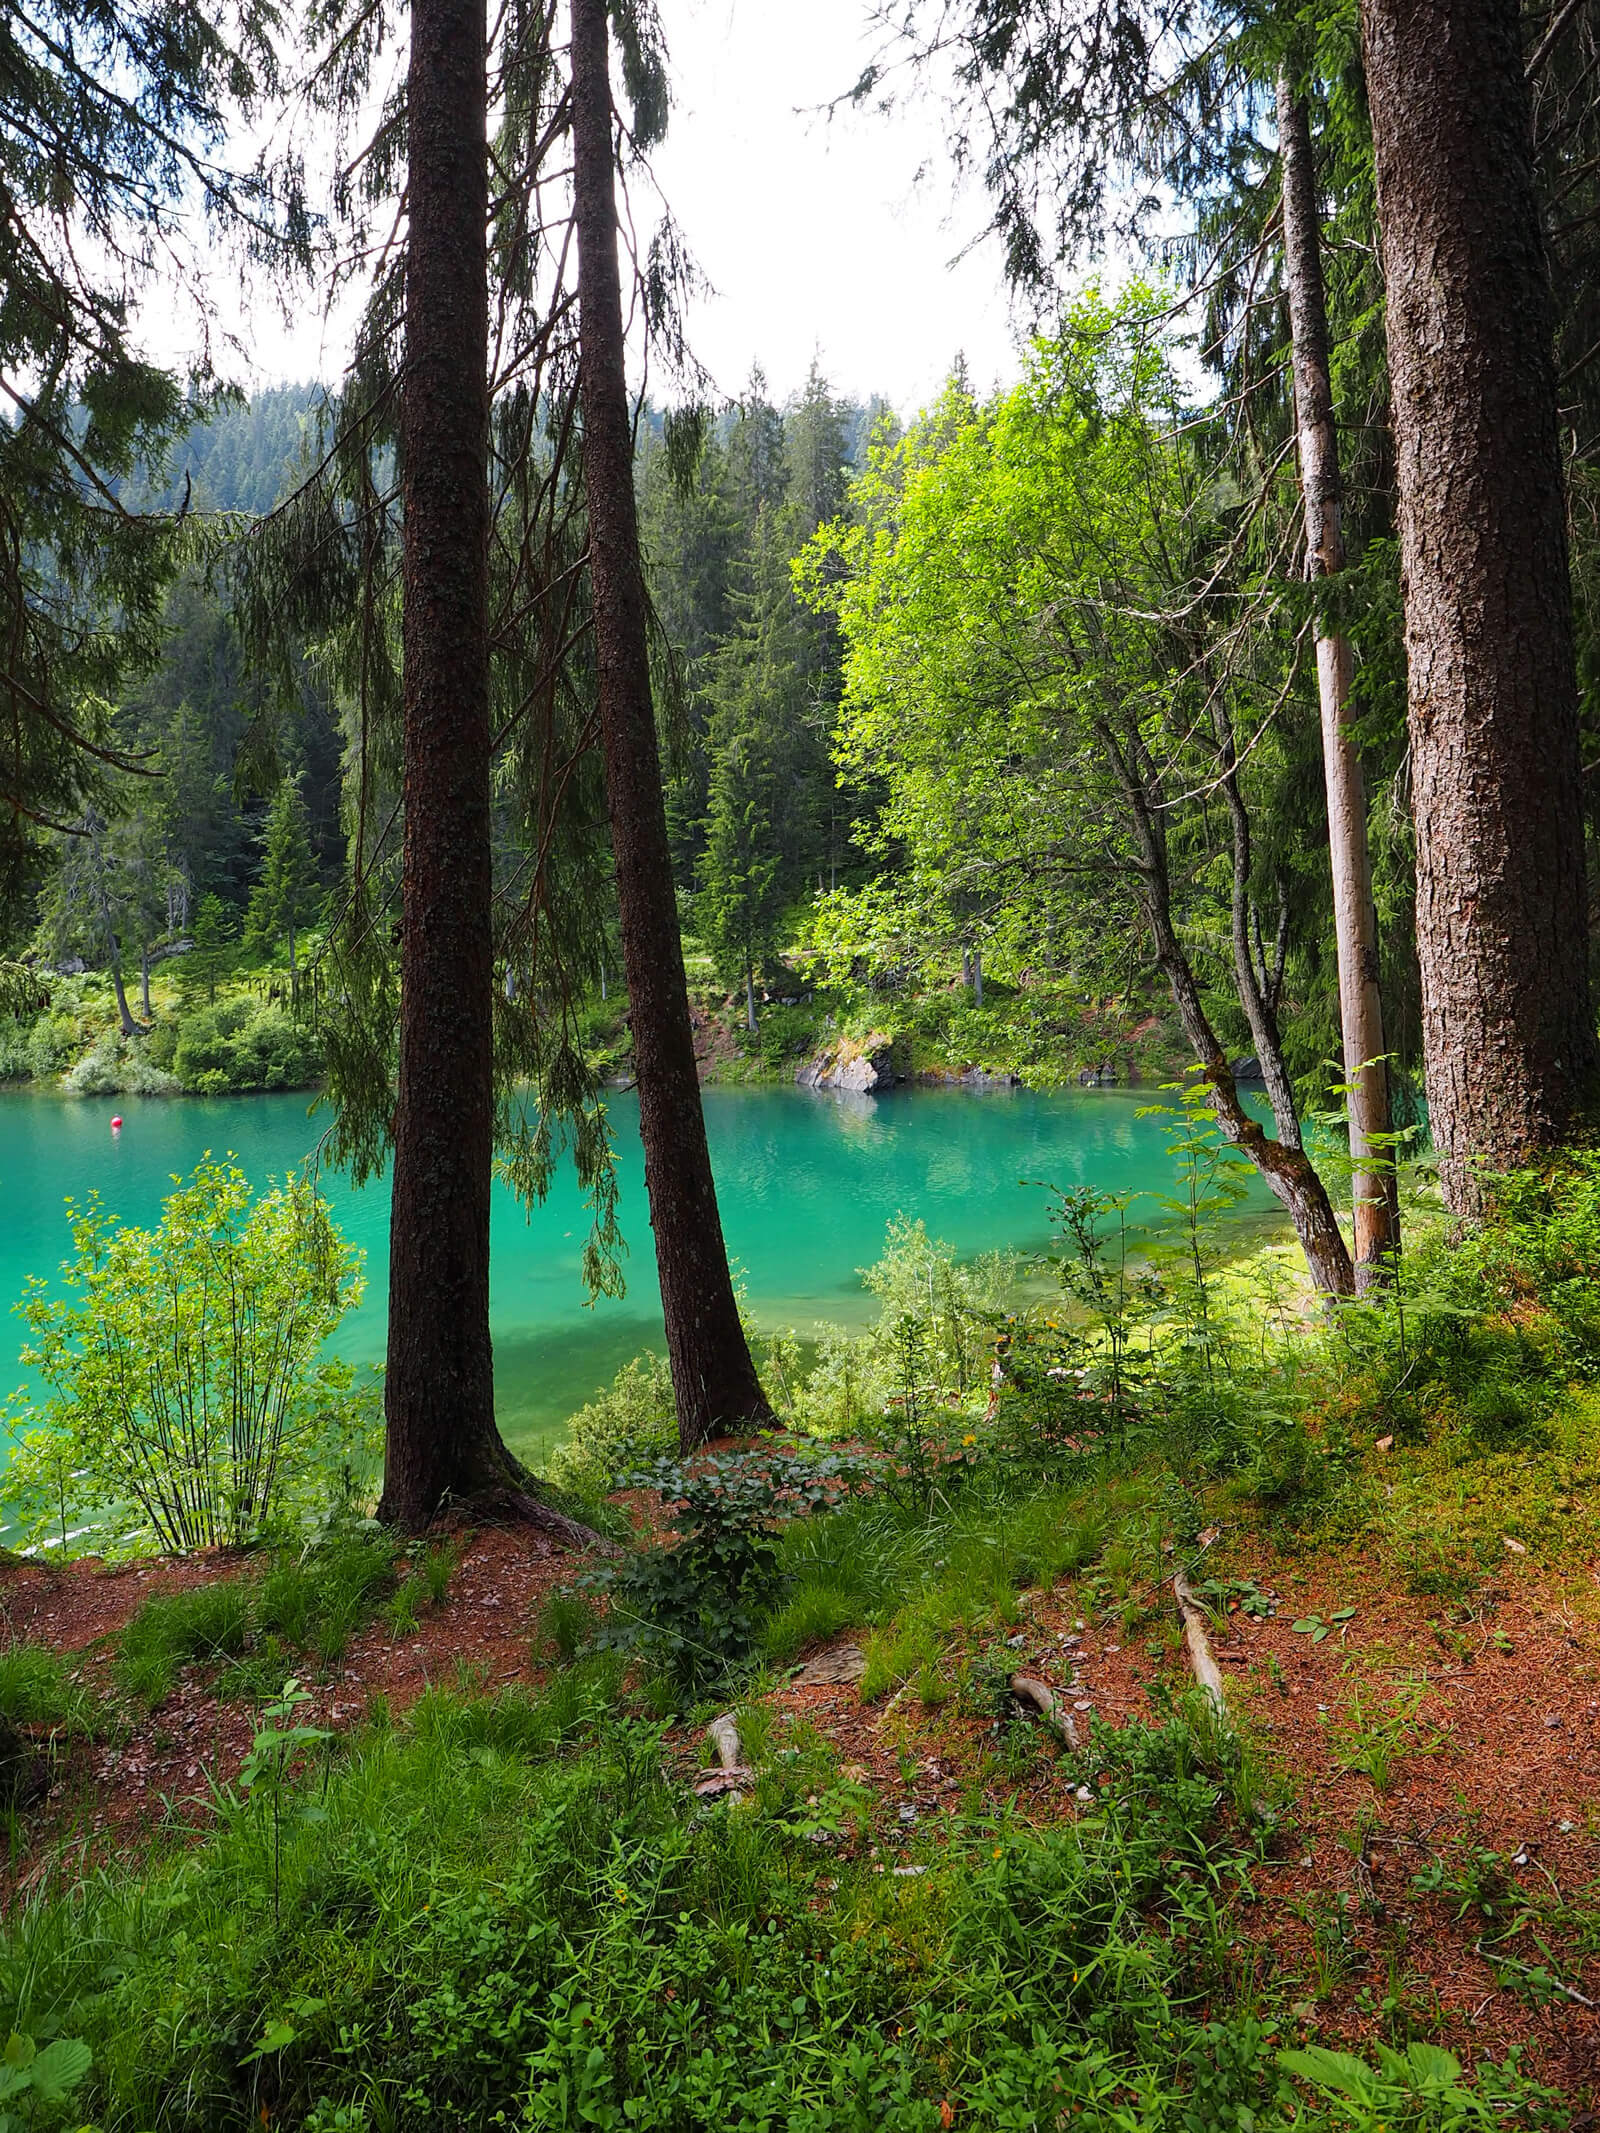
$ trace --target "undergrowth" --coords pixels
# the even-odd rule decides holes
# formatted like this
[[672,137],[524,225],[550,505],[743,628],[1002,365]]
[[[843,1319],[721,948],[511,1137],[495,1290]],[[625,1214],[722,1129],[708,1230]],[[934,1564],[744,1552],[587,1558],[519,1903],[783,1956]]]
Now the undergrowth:
[[[1227,1905],[1248,1888],[1263,1842],[1228,1819],[1218,1747],[1183,1720],[1096,1737],[1085,1765],[1098,1790],[1082,1820],[1039,1831],[1007,1815],[960,1817],[946,1845],[919,1852],[915,1876],[886,1875],[840,1816],[828,1828],[826,1750],[771,1748],[770,1774],[743,1808],[703,1808],[664,1775],[661,1729],[624,1713],[616,1666],[593,1660],[562,1676],[548,1698],[429,1693],[402,1731],[380,1725],[344,1745],[318,1743],[275,1828],[248,1797],[234,1801],[214,1839],[159,1860],[142,1878],[109,1871],[21,1906],[0,1941],[0,2000],[20,2034],[82,2038],[94,2069],[73,2103],[108,2131],[265,2123],[348,2130],[464,2123],[526,2127],[897,2129],[1073,2123],[1098,2133],[1182,2133],[1360,2124],[1304,2086],[1279,2054],[1293,2033],[1272,1977],[1238,1962]],[[1510,2068],[1495,2077],[1529,2126],[1559,2125],[1556,2101]],[[1402,2125],[1465,2124],[1421,2106]]]

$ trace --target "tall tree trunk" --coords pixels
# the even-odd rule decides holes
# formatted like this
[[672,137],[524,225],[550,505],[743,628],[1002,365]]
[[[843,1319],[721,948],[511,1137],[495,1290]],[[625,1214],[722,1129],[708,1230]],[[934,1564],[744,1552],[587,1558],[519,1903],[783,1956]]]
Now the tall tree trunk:
[[671,869],[649,669],[645,598],[637,526],[619,272],[606,0],[572,0],[572,103],[581,332],[580,382],[599,700],[647,1184],[681,1442],[688,1448],[726,1427],[771,1419],[744,1334],[728,1267],[704,1124]]
[[[1353,657],[1348,639],[1318,622],[1316,651],[1351,1158],[1357,1291],[1385,1280],[1399,1236],[1398,1196],[1392,1164],[1372,1166],[1371,1155],[1390,1131],[1389,1085],[1383,1033],[1376,913],[1371,890],[1364,775],[1348,712]],[[1284,238],[1308,575],[1313,581],[1337,575],[1345,565],[1342,486],[1332,395],[1327,314],[1312,146],[1307,110],[1285,67],[1278,75],[1277,96]]]
[[399,1081],[395,1120],[384,1488],[380,1516],[410,1531],[428,1525],[446,1499],[505,1484],[518,1474],[496,1431],[489,1312],[490,1204],[493,1124],[489,682],[487,628],[488,508],[486,19],[484,0],[413,0],[407,97],[409,242],[400,420],[403,454],[404,820]]
[[150,945],[147,939],[141,945],[141,985],[142,1011],[147,1022],[153,1019],[153,1011],[150,990]]
[[1363,43],[1373,128],[1395,428],[1417,866],[1417,931],[1429,1113],[1448,1204],[1474,1213],[1483,1197],[1473,1166],[1511,1167],[1560,1141],[1574,1126],[1594,1068],[1594,1032],[1589,996],[1576,680],[1564,495],[1556,413],[1551,290],[1536,205],[1518,0],[1362,0]]
[[753,990],[753,965],[747,962],[746,982],[747,1030],[753,1035],[757,1029],[757,1023]]

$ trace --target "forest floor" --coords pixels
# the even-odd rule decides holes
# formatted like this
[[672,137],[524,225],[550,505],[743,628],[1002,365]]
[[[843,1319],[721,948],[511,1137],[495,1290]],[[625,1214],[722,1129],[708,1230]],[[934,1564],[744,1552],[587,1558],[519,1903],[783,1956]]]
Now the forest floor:
[[[1360,2050],[1376,2038],[1427,2037],[1470,2061],[1521,2046],[1528,2070],[1581,2103],[1600,2085],[1600,1565],[1551,1562],[1509,1540],[1503,1565],[1447,1599],[1416,1594],[1367,1546],[1284,1548],[1250,1517],[1207,1534],[1204,1573],[1217,1582],[1215,1641],[1231,1717],[1258,1762],[1271,1825],[1262,1863],[1229,1899],[1236,1960],[1274,1978],[1298,2036]],[[751,1760],[771,1761],[799,1738],[825,1749],[853,1811],[828,1844],[839,1864],[908,1878],[924,1871],[965,1815],[1007,1813],[1036,1828],[1096,1815],[1095,1748],[1128,1724],[1158,1724],[1190,1684],[1167,1584],[1112,1607],[1092,1562],[1081,1573],[1021,1591],[998,1619],[972,1622],[945,1645],[939,1676],[864,1700],[857,1632],[802,1649],[799,1665],[759,1676],[735,1712]],[[213,1826],[214,1788],[234,1783],[270,1689],[232,1661],[190,1662],[148,1710],[118,1689],[118,1640],[148,1601],[261,1576],[257,1558],[209,1556],[174,1564],[9,1564],[0,1570],[0,1608],[12,1645],[59,1654],[98,1715],[54,1741],[49,1789],[15,1824],[6,1903],[112,1861],[134,1864],[154,1838]],[[586,1567],[513,1528],[458,1532],[446,1592],[409,1610],[391,1603],[354,1632],[334,1665],[305,1664],[299,1722],[342,1733],[397,1720],[429,1687],[477,1695],[546,1682],[556,1664],[542,1621],[551,1594]],[[981,1705],[941,1684],[1023,1672],[1050,1684],[1090,1747],[1075,1763],[1013,1705]],[[707,1756],[703,1708],[663,1736],[673,1773],[690,1783]],[[423,1573],[416,1559],[400,1562],[401,1586]],[[640,1526],[654,1507],[631,1502]]]

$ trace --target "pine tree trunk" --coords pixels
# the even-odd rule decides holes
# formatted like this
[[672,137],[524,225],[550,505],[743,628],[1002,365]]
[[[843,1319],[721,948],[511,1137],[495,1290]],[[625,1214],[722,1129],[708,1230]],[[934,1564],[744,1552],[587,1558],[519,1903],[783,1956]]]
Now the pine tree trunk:
[[681,1442],[688,1448],[722,1429],[771,1419],[740,1322],[729,1271],[706,1138],[673,886],[649,669],[645,600],[637,527],[619,272],[606,0],[572,0],[572,103],[581,326],[580,389],[600,710],[647,1184]]
[[[1373,1167],[1369,1158],[1390,1130],[1389,1090],[1383,1031],[1376,915],[1371,889],[1364,776],[1348,713],[1353,654],[1347,637],[1318,625],[1316,651],[1351,1158],[1357,1292],[1385,1280],[1399,1236],[1398,1200],[1393,1167]],[[1327,315],[1312,145],[1307,111],[1284,68],[1277,85],[1285,261],[1290,313],[1308,578],[1332,577],[1344,568],[1343,495],[1332,396]]]
[[753,967],[747,963],[746,978],[747,1028],[749,1033],[755,1034],[757,1030],[757,1023],[753,990]]
[[492,1488],[516,1475],[496,1430],[489,1316],[489,1237],[493,1117],[488,630],[488,510],[486,21],[484,0],[413,0],[407,100],[409,237],[401,414],[403,505],[404,817],[400,1058],[395,1124],[383,1518],[409,1531],[427,1526],[446,1499]]
[[1363,43],[1373,128],[1396,442],[1417,869],[1416,927],[1430,1118],[1447,1200],[1456,1212],[1474,1213],[1483,1198],[1473,1166],[1510,1167],[1561,1141],[1574,1127],[1594,1066],[1594,1033],[1589,999],[1577,696],[1564,495],[1556,413],[1551,290],[1536,205],[1517,0],[1363,0]]
[[142,1011],[147,1022],[153,1020],[153,1011],[150,992],[150,946],[147,940],[141,947],[141,985]]

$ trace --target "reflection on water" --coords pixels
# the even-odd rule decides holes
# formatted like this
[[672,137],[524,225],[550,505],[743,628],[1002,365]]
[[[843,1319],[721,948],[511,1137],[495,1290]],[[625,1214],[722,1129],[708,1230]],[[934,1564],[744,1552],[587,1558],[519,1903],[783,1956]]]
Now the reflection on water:
[[[861,1324],[872,1309],[857,1272],[880,1256],[886,1224],[898,1214],[921,1219],[964,1258],[997,1248],[1037,1249],[1047,1237],[1041,1182],[1154,1195],[1172,1183],[1160,1121],[1135,1116],[1147,1094],[1109,1089],[1065,1092],[916,1090],[875,1098],[780,1089],[708,1089],[706,1112],[728,1246],[758,1325],[809,1332],[819,1319]],[[207,1152],[233,1154],[257,1187],[296,1164],[313,1148],[327,1119],[309,1117],[305,1097],[86,1101],[30,1092],[0,1092],[0,1307],[20,1297],[28,1275],[50,1273],[69,1249],[62,1200],[96,1190],[123,1220],[153,1223],[173,1174],[187,1172]],[[643,1188],[635,1097],[613,1097],[628,1295],[585,1306],[579,1269],[590,1218],[569,1169],[558,1174],[547,1203],[527,1214],[503,1188],[494,1205],[492,1311],[501,1420],[510,1440],[532,1451],[628,1357],[660,1339],[659,1303]],[[337,1335],[338,1349],[355,1361],[381,1361],[385,1336],[388,1192],[382,1180],[357,1193],[338,1176],[324,1179],[337,1221],[367,1256],[368,1295]],[[1271,1204],[1259,1189],[1249,1205],[1263,1218]],[[119,1111],[126,1123],[114,1140],[108,1122]]]

